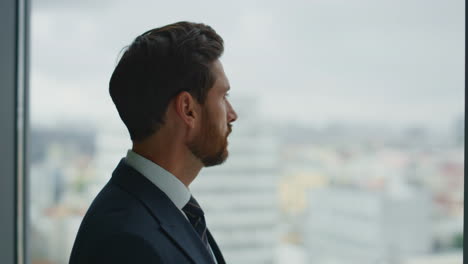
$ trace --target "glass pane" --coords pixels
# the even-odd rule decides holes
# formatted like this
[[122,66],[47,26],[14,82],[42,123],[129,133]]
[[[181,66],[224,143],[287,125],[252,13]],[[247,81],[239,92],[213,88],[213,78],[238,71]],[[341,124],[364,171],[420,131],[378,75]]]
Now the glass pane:
[[30,253],[33,264],[67,263],[79,224],[91,201],[109,179],[114,168],[131,146],[127,130],[120,120],[108,93],[108,81],[123,48],[144,31],[180,20],[201,22],[211,25],[225,40],[225,53],[221,59],[231,84],[231,100],[240,118],[234,125],[229,145],[230,157],[224,165],[202,170],[190,188],[206,212],[208,225],[228,262],[249,264],[270,263],[348,263],[461,263],[463,239],[464,101],[464,1],[458,1],[245,1],[188,1],[184,3],[153,1],[79,1],[33,0],[31,24],[31,135],[30,185]]

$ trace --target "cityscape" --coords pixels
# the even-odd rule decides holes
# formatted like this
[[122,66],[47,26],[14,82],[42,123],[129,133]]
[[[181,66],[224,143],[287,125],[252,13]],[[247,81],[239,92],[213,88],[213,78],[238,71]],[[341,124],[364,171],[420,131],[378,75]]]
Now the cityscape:
[[[255,97],[237,98],[238,119],[229,140],[229,158],[224,165],[204,169],[189,188],[205,210],[208,226],[215,237],[228,263],[263,264],[303,264],[307,263],[322,264],[356,263],[403,264],[435,263],[440,264],[462,263],[464,192],[464,116],[454,117],[452,126],[438,132],[422,127],[413,127],[397,130],[382,126],[335,123],[319,128],[303,123],[276,123],[264,120],[258,113]],[[30,140],[30,251],[33,264],[61,264],[67,263],[79,224],[92,200],[107,181],[118,162],[132,145],[122,123],[109,119],[87,124],[70,122],[58,123],[54,126],[32,126]]]

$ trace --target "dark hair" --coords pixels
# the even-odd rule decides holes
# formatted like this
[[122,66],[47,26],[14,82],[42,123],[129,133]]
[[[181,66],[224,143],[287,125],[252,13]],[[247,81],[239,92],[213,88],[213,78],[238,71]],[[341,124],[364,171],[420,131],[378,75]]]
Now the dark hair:
[[135,141],[143,140],[158,130],[164,123],[164,117],[169,103],[172,98],[183,91],[189,92],[200,104],[204,103],[208,92],[215,82],[211,69],[212,63],[222,55],[224,49],[223,40],[211,27],[200,23],[179,22],[159,28],[152,29],[137,37],[130,46],[126,49],[112,75],[109,86],[110,94],[122,120],[129,131],[131,139]]

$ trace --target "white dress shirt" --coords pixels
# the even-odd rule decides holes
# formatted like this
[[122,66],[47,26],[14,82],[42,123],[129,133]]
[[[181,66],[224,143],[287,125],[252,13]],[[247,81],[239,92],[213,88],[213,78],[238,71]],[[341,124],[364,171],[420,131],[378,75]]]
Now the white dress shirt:
[[[174,204],[188,221],[187,215],[183,212],[182,208],[189,202],[191,195],[190,191],[179,179],[169,172],[155,163],[132,151],[133,150],[128,150],[125,160],[126,163],[137,171],[144,176],[168,196],[168,197]],[[210,252],[214,259],[215,263],[217,263],[216,259],[214,255],[210,245]]]

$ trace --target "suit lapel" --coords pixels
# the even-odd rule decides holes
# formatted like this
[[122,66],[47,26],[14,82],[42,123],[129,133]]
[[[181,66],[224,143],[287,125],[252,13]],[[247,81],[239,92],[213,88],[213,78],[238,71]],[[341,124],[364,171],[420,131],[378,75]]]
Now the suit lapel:
[[161,190],[142,175],[131,167],[126,164],[122,159],[113,173],[111,181],[127,191],[138,199],[150,212],[153,216],[160,224],[162,229],[183,252],[191,258],[194,263],[200,264],[213,263],[212,257],[205,247],[195,231],[179,210]]
[[226,264],[226,263],[220,250],[216,242],[211,234],[211,233],[207,228],[207,235],[209,243],[214,254],[216,258],[218,264]]

